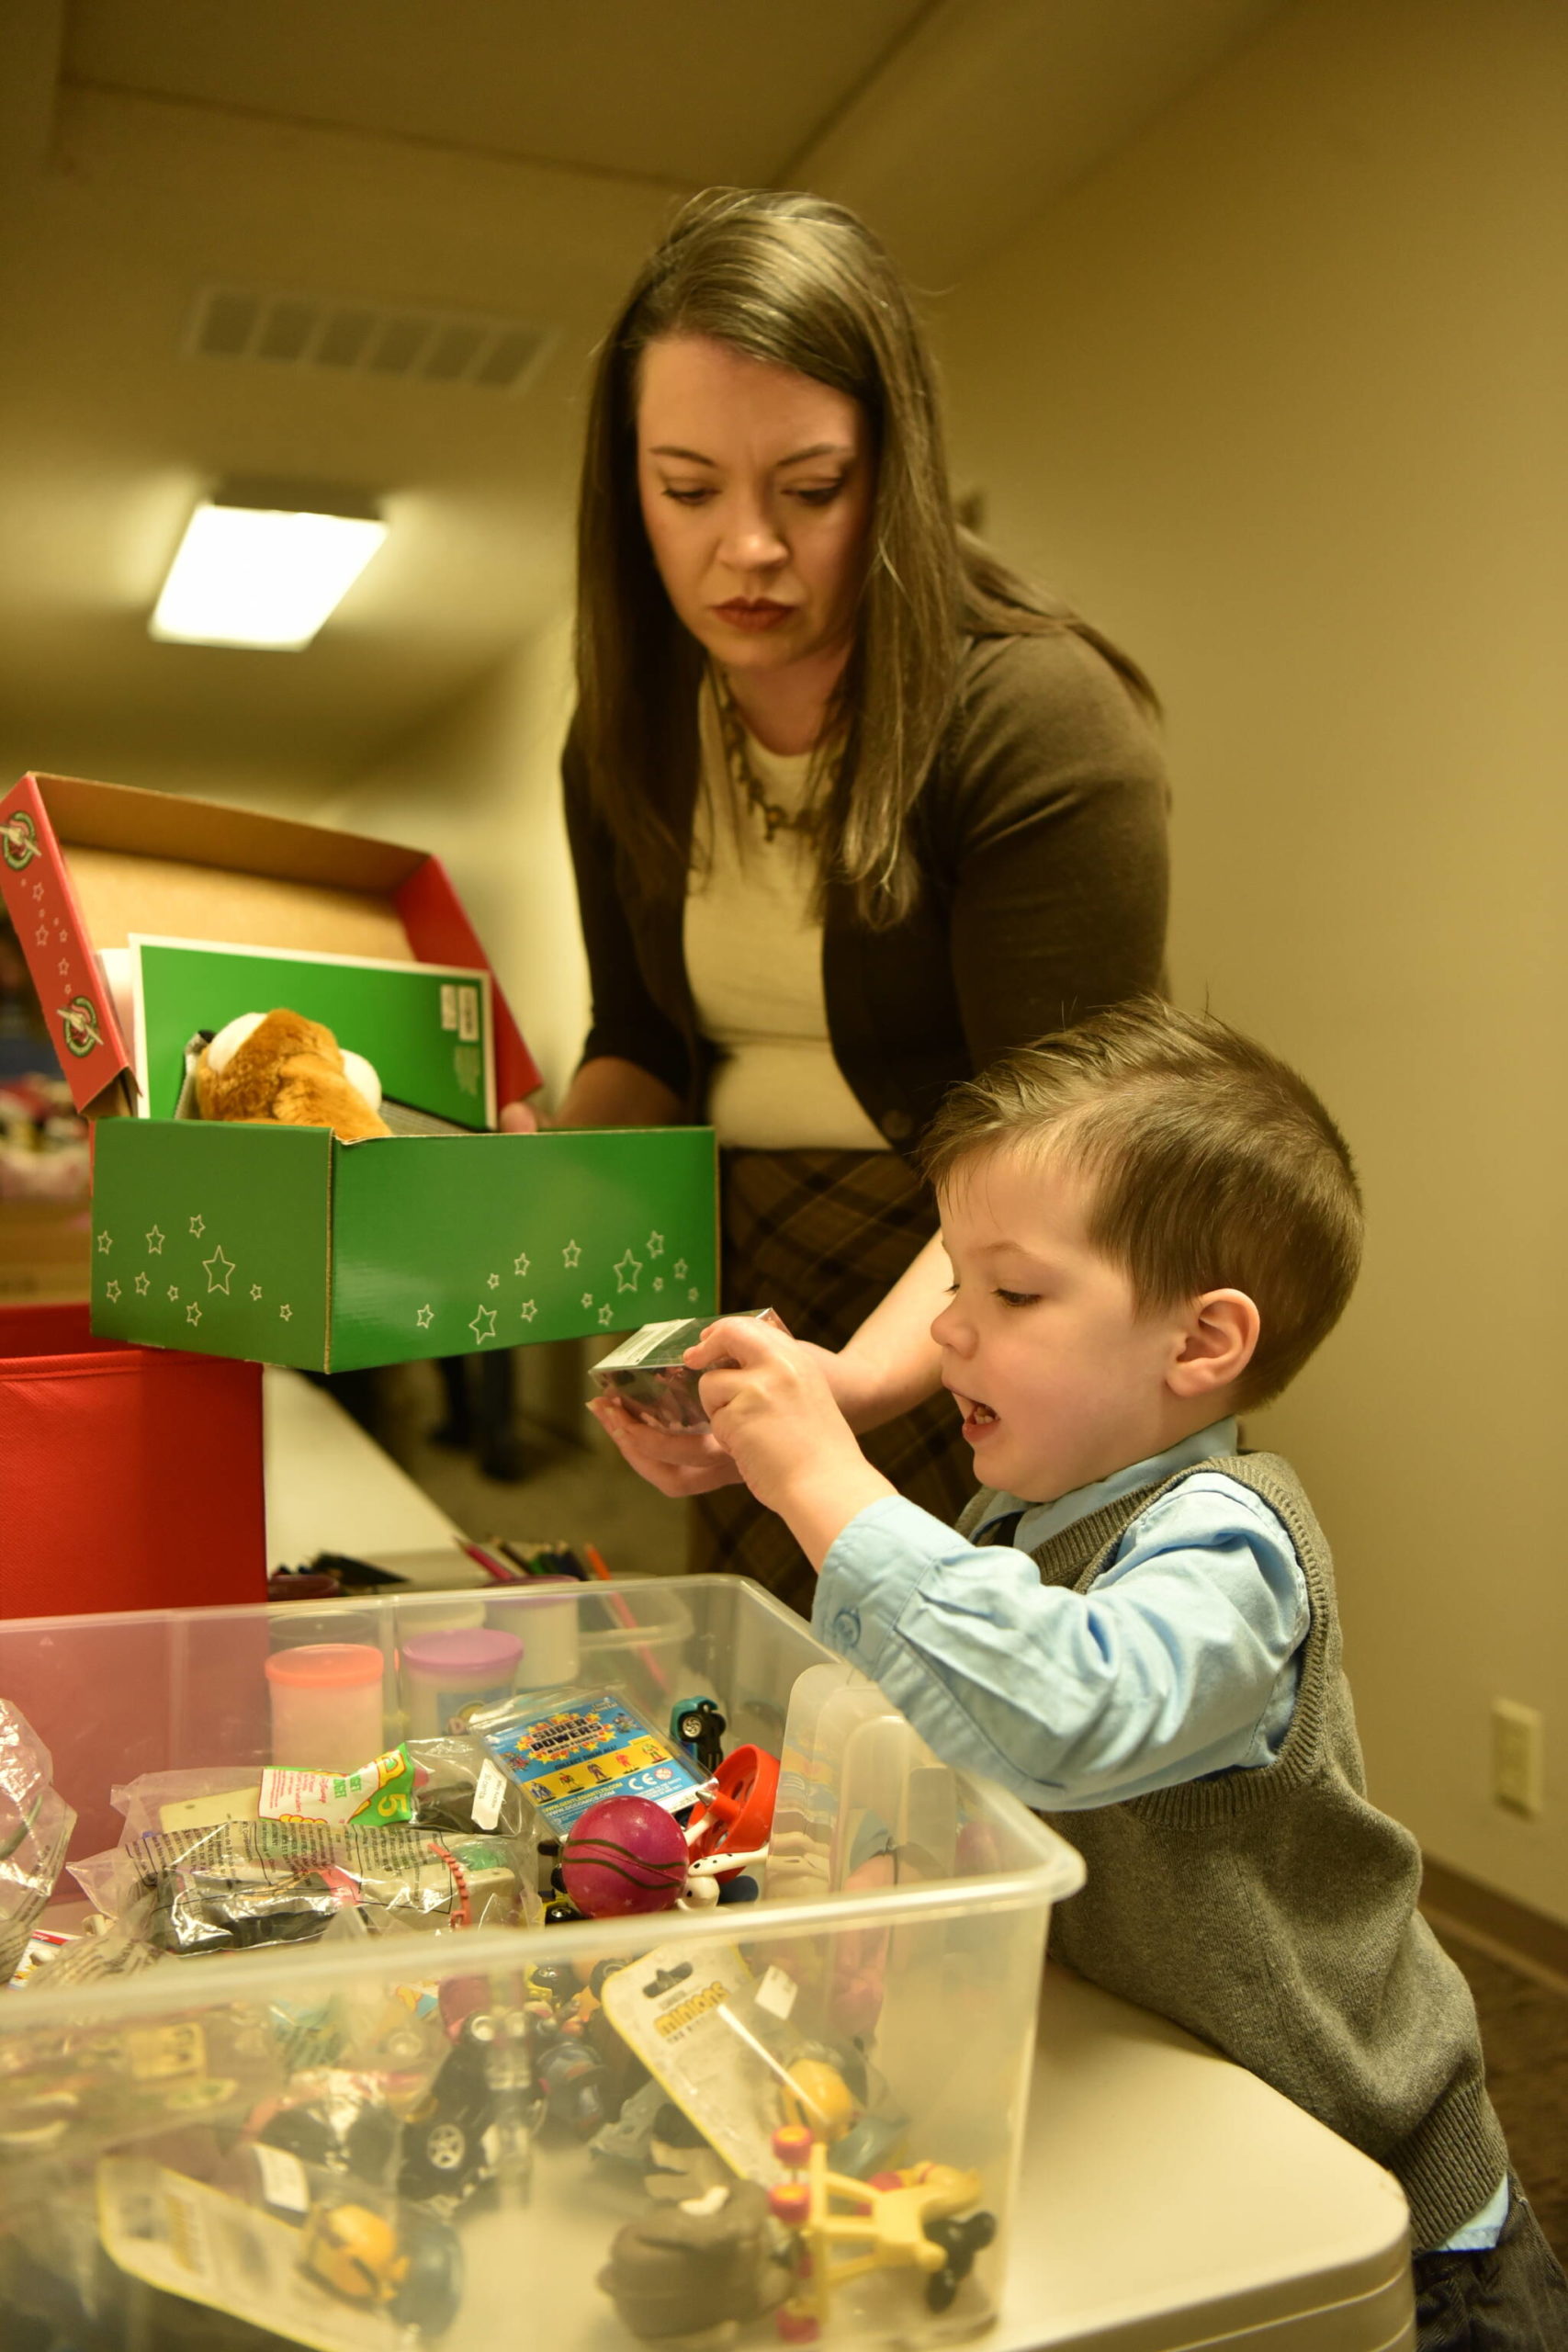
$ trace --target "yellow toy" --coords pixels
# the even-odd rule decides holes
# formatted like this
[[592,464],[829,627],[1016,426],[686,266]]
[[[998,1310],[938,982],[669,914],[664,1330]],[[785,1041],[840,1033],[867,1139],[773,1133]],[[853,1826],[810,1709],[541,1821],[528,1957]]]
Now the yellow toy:
[[195,1089],[202,1119],[329,1126],[344,1142],[388,1135],[392,1131],[378,1114],[381,1090],[375,1072],[363,1057],[342,1052],[331,1029],[282,1007],[265,1014],[247,1013],[224,1025],[203,1049],[195,1069]]
[[[778,2333],[785,2342],[811,2342],[829,2321],[833,2290],[877,2268],[909,2267],[924,2274],[927,2308],[937,2313],[950,2307],[976,2255],[996,2236],[996,2220],[987,2212],[963,2214],[979,2195],[980,2177],[975,2170],[924,2163],[863,2181],[829,2170],[829,2146],[803,2126],[785,2126],[773,2134],[773,2152],[796,2177],[773,2188],[768,2200],[774,2218],[798,2232],[807,2259],[797,2290],[775,2314]],[[845,2246],[867,2249],[834,2261],[835,2249]]]
[[841,2140],[860,2119],[861,2109],[838,2069],[826,2062],[806,2058],[790,2065],[781,2097],[788,2123],[807,2128],[813,2136],[832,2143]]
[[463,2287],[462,2258],[456,2233],[434,2217],[419,2216],[412,2235],[404,2235],[389,2215],[355,2201],[317,2204],[311,2210],[302,2235],[299,2263],[309,2275],[351,2304],[387,2311],[400,2325],[412,2325],[431,2335],[443,2332],[461,2304]]

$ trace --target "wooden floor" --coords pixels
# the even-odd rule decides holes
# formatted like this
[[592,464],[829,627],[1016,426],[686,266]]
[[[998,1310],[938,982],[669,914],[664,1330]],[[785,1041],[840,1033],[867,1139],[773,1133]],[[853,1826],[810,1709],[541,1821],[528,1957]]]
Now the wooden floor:
[[1515,2169],[1560,2260],[1568,2267],[1568,1990],[1507,1963],[1495,1952],[1482,1949],[1445,1924],[1438,1930],[1442,1941],[1466,1974],[1476,2002],[1487,2063],[1489,2089],[1506,2132]]

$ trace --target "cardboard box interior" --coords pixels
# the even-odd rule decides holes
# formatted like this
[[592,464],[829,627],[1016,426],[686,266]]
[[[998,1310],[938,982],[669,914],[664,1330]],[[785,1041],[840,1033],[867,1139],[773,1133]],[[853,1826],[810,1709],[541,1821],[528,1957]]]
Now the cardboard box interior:
[[[7,822],[39,807],[62,854],[65,927],[77,930],[82,950],[122,948],[132,932],[405,961],[460,964],[488,969],[488,960],[438,860],[421,851],[249,811],[124,786],[39,774],[25,779],[0,804]],[[98,1009],[108,1057],[92,1055],[66,1075],[85,1084],[76,1100],[92,1116],[119,1115],[131,1109],[130,1046],[107,1003]],[[494,989],[498,1102],[534,1091],[540,1077],[498,988]],[[25,908],[17,928],[48,1016],[69,979],[54,956],[56,941],[30,938],[25,919],[26,868],[16,868],[10,895]]]

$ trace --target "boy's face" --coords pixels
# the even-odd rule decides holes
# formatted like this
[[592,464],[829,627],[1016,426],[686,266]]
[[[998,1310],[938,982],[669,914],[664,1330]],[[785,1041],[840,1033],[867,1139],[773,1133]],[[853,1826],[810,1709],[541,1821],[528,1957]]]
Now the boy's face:
[[1060,1157],[1025,1158],[1003,1150],[959,1168],[941,1197],[942,1237],[954,1273],[953,1295],[931,1329],[942,1351],[942,1379],[958,1400],[980,1480],[1030,1501],[1048,1501],[1156,1453],[1174,1441],[1167,1373],[1183,1348],[1184,1308],[1139,1312],[1128,1274],[1092,1247],[1086,1229],[1092,1195],[1088,1179]]

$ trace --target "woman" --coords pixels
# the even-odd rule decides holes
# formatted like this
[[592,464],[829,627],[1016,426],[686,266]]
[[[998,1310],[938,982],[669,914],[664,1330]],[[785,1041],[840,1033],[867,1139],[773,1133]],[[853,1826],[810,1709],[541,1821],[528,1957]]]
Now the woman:
[[[1166,903],[1165,790],[1146,684],[1134,665],[1077,616],[1041,599],[954,526],[931,366],[904,288],[875,240],[846,209],[798,193],[713,191],[688,203],[645,266],[603,345],[592,393],[579,514],[578,707],[562,769],[594,1005],[584,1058],[557,1116],[567,1125],[713,1120],[721,1146],[722,1299],[729,1306],[773,1306],[797,1335],[826,1345],[838,1399],[898,1489],[950,1518],[973,1487],[966,1454],[927,1333],[948,1276],[931,1204],[905,1159],[945,1088],[1009,1046],[1160,981]],[[776,1523],[756,1510],[712,1439],[651,1430],[607,1402],[595,1408],[625,1455],[666,1493],[698,1495],[697,1565],[736,1568],[808,1611],[811,1572]]]

